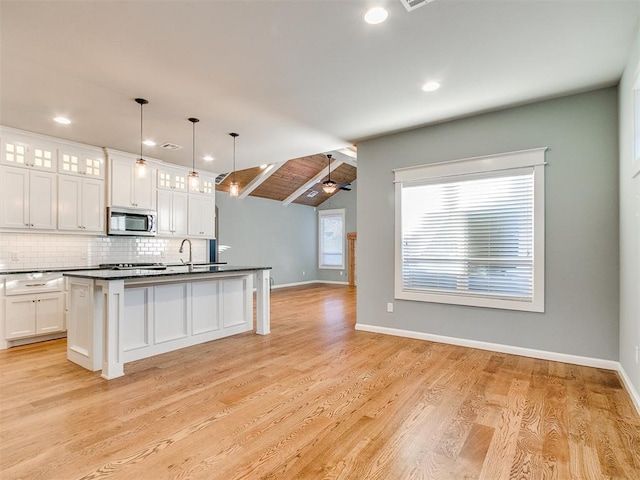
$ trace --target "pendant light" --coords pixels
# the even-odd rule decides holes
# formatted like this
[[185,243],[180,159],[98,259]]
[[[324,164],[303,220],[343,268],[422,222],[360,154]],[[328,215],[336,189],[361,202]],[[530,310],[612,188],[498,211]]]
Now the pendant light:
[[239,188],[238,184],[235,180],[236,160],[236,138],[240,135],[237,133],[229,133],[229,135],[233,137],[233,165],[232,180],[230,184],[230,188],[229,193],[231,197],[238,197],[239,193]]
[[332,156],[332,154],[328,154],[327,156],[328,160],[328,180],[324,182],[323,183],[323,188],[322,186],[323,191],[327,194],[332,194],[336,191],[337,187],[337,183],[331,180],[330,175],[330,168]]
[[136,170],[139,177],[144,177],[146,174],[146,163],[142,156],[143,150],[143,105],[149,104],[148,100],[141,98],[135,98],[135,102],[140,105],[140,157],[136,161]]
[[197,118],[192,118],[194,117],[188,119],[192,124],[193,133],[192,138],[193,143],[192,146],[192,170],[188,175],[190,190],[198,190],[199,182],[199,175],[195,169],[195,151],[196,147],[195,134],[195,124],[200,120]]

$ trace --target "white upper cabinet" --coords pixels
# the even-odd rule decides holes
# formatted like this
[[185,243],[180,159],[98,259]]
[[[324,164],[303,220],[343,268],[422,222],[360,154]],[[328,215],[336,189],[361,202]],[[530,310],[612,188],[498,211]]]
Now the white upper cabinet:
[[199,195],[191,194],[189,197],[188,213],[189,211],[188,222],[188,232],[189,236],[199,237],[211,239],[215,239],[215,202],[213,198],[203,195]]
[[64,174],[84,176],[92,178],[104,179],[105,175],[105,158],[102,149],[63,144],[58,147],[58,172]]
[[157,188],[160,189],[170,190],[187,193],[187,181],[188,171],[183,169],[176,169],[163,165],[158,167],[157,174]]
[[56,230],[57,195],[57,187],[56,174],[47,172],[2,166],[0,170],[0,228],[17,229]]
[[57,172],[57,145],[53,140],[43,136],[20,133],[4,126],[0,131],[0,163],[9,166],[38,169],[44,171]]
[[156,209],[156,183],[155,179],[156,171],[156,164],[148,160],[145,170],[140,170],[136,168],[136,160],[134,156],[128,156],[124,154],[116,154],[109,152],[110,174],[109,173],[110,194],[110,205],[131,208],[131,207],[154,210]]
[[169,191],[158,189],[157,196],[158,194],[157,206],[158,218],[157,233],[161,236],[163,235],[170,236],[176,235],[183,236],[187,235],[187,199],[188,195],[186,193]]
[[58,175],[58,230],[83,232],[84,233],[104,233],[105,212],[104,189],[104,181],[92,178],[83,178],[70,175]]
[[215,181],[216,175],[200,174],[198,184],[196,188],[189,186],[189,193],[196,193],[207,195],[215,196]]

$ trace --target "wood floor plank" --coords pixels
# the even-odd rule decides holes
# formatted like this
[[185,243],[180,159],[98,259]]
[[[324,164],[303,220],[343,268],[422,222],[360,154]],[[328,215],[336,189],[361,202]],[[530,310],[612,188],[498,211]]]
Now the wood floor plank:
[[124,377],[108,381],[67,361],[65,339],[0,351],[0,478],[37,480],[140,479],[223,480],[352,479],[383,480],[542,479],[575,480],[640,478],[640,418],[615,372],[354,330],[356,288],[331,285],[310,285],[272,291],[272,334],[263,336],[247,333],[126,364]]

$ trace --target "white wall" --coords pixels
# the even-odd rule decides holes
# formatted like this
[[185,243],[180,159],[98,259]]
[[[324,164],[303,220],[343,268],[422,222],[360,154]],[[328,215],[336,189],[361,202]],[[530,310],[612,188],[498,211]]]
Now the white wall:
[[[613,361],[618,361],[619,332],[618,167],[618,99],[615,87],[485,114],[360,142],[358,146],[358,290],[357,311],[358,323],[367,326],[400,330]],[[436,162],[526,149],[547,146],[545,174],[546,224],[546,307],[544,314],[408,301],[394,300],[394,189],[392,169]],[[395,302],[395,313],[386,313],[386,302]]]
[[271,275],[275,285],[280,285],[317,280],[317,222],[315,208],[296,204],[284,205],[280,202],[250,196],[246,198],[231,198],[227,193],[217,192],[216,199],[219,211],[219,227],[218,238],[219,244],[231,247],[228,251],[221,253],[218,260],[231,264],[272,267]]
[[633,91],[634,82],[640,73],[640,30],[619,86],[620,157],[619,162],[620,184],[620,361],[626,375],[637,392],[640,392],[640,367],[635,360],[635,350],[640,347],[640,165],[635,163],[634,146]]

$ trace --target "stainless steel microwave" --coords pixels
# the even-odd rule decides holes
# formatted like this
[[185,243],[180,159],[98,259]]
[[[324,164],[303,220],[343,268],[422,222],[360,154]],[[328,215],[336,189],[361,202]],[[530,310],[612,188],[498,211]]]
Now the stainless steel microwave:
[[156,236],[157,212],[152,210],[136,209],[132,209],[117,207],[108,207],[107,214],[108,235],[115,235],[144,236]]

